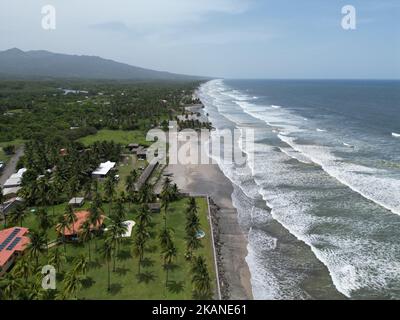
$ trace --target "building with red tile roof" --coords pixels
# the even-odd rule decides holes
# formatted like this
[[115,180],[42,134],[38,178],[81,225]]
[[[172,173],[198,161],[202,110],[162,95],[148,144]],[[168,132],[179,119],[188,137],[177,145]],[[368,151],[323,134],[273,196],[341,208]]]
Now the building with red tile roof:
[[30,231],[26,228],[20,227],[14,227],[0,231],[0,276],[2,276],[12,265],[17,257],[21,255],[26,248],[26,246],[30,241],[26,234]]
[[[57,231],[61,234],[67,237],[76,237],[80,232],[83,225],[90,217],[90,212],[85,210],[86,211],[81,211],[75,212],[76,219],[75,222],[64,230],[61,230],[59,226],[57,226]],[[91,224],[91,229],[94,230],[99,230],[103,224],[105,217],[104,215],[100,215],[100,220],[95,224],[97,225]]]

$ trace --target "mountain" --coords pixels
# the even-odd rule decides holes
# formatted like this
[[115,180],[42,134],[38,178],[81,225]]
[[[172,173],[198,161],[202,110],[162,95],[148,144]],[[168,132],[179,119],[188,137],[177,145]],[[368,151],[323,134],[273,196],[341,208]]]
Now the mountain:
[[68,78],[91,79],[135,80],[192,80],[207,79],[204,77],[198,77],[151,70],[125,64],[95,56],[75,55],[60,54],[42,50],[36,51],[23,51],[16,48],[4,51],[0,51],[0,77],[25,78]]

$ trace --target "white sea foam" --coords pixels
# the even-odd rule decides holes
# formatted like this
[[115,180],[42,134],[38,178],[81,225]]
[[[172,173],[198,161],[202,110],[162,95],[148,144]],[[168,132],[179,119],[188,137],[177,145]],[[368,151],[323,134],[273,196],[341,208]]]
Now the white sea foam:
[[[315,256],[327,266],[333,282],[338,290],[349,297],[355,292],[362,289],[381,291],[400,275],[399,246],[396,242],[384,241],[378,237],[388,226],[383,225],[379,215],[385,215],[385,211],[379,211],[378,216],[368,208],[362,211],[364,216],[353,220],[350,216],[323,216],[313,203],[318,200],[329,204],[330,197],[342,200],[334,204],[343,207],[343,212],[351,212],[355,205],[353,199],[338,195],[336,190],[342,188],[336,180],[370,200],[400,215],[400,181],[392,178],[385,171],[344,161],[332,152],[332,146],[308,145],[299,143],[295,135],[308,129],[298,127],[304,119],[295,116],[283,108],[279,109],[258,106],[242,100],[235,102],[249,115],[274,127],[279,137],[287,146],[278,148],[264,144],[255,144],[256,153],[247,153],[251,167],[237,168],[219,163],[222,170],[249,198],[256,199],[260,194],[272,211],[263,217],[263,213],[248,207],[238,209],[245,218],[249,216],[255,225],[260,224],[271,216],[278,221],[298,239],[309,245]],[[285,273],[287,266],[283,264],[275,269],[265,261],[263,248],[273,254],[276,243],[260,230],[252,228],[249,233],[249,240],[247,261],[251,272],[254,297],[259,299],[308,298],[299,288],[299,280],[292,274]],[[304,159],[309,163],[315,163],[325,171],[320,170],[316,167],[309,171],[286,164],[288,159]],[[313,232],[314,227],[328,226],[325,232]],[[237,199],[233,202],[239,207],[244,205],[243,199]],[[223,81],[220,90],[211,94],[217,96],[223,94]],[[256,184],[249,182],[252,177]],[[224,116],[229,109],[227,104]]]
[[392,135],[394,137],[399,138],[400,136],[400,134],[398,133],[393,132]]
[[328,130],[322,129],[317,128],[316,131],[319,132],[325,132]]

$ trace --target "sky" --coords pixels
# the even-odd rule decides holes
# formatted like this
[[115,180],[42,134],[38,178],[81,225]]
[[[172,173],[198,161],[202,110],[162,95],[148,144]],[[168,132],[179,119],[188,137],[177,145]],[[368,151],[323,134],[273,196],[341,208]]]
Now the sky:
[[[230,78],[351,78],[400,79],[400,0],[184,0],[0,0],[0,51],[15,47],[25,50],[46,50],[61,53],[98,56],[142,67],[186,74]],[[342,7],[346,5],[352,5],[356,10],[356,30],[344,30],[341,24],[343,18]],[[56,11],[56,28],[51,30],[42,29],[43,15],[41,11],[44,5],[53,5]]]

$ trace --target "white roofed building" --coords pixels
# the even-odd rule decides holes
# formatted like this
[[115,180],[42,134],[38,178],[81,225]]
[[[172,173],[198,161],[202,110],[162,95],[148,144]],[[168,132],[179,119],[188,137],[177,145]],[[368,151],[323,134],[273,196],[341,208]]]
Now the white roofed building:
[[22,177],[23,175],[27,170],[26,168],[20,168],[17,173],[12,174],[9,179],[5,182],[3,188],[12,188],[20,186],[21,184]]
[[98,168],[94,171],[93,170],[92,176],[96,178],[103,178],[107,176],[111,170],[115,167],[116,163],[114,162],[108,161],[104,163],[101,163]]

